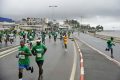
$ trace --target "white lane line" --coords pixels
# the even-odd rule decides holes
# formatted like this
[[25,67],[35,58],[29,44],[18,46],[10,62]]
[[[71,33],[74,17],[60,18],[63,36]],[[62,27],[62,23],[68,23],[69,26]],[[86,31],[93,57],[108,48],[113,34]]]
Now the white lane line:
[[15,52],[19,50],[15,50],[13,51],[12,51],[8,53],[1,56],[0,57],[1,58],[5,57],[6,56]]
[[82,50],[78,49],[79,52],[82,52],[80,51]]
[[81,59],[81,63],[83,63],[83,59]]
[[[12,52],[10,51],[13,51],[17,49],[18,51],[18,47],[19,47],[21,46],[16,46],[16,47],[6,50],[2,52],[0,52],[0,59],[2,55],[3,57],[5,54],[5,56],[10,53]],[[27,46],[28,46],[28,43],[24,44]],[[32,43],[35,43],[35,41],[32,41]]]
[[74,60],[72,70],[70,78],[70,80],[74,80],[75,79],[75,75],[77,64],[77,53],[75,45],[75,43],[73,43],[74,49]]
[[4,55],[5,53],[9,53],[9,52],[17,49],[19,47],[14,47],[16,48],[9,49],[5,51],[1,52],[0,51],[0,55]]
[[92,46],[86,42],[82,40],[80,40],[80,41],[88,46],[99,53],[104,56],[109,60],[115,63],[120,67],[120,62],[114,59],[113,59],[109,56],[97,49]]
[[81,75],[84,75],[84,67],[81,67]]

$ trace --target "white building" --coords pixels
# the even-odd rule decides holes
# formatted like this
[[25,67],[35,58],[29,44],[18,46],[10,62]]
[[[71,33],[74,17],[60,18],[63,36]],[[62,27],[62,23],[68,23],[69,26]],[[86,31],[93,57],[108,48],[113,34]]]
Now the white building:
[[30,29],[41,30],[45,30],[48,26],[47,27],[48,19],[46,18],[25,18],[27,19],[22,19],[19,24],[21,25],[19,25],[21,29]]

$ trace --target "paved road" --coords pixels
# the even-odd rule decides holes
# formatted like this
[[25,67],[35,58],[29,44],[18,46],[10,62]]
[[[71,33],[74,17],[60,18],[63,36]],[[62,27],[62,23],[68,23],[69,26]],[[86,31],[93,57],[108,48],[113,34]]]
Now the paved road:
[[0,44],[0,49],[3,48],[11,46],[18,45],[20,41],[20,39],[18,35],[15,40],[12,44],[9,42],[8,42],[7,46],[4,41],[1,43]]
[[96,51],[87,46],[81,42],[78,42],[82,53],[83,53],[84,64],[85,80],[120,80],[120,67],[113,62],[109,60],[103,56],[101,55]]
[[[44,66],[43,64],[44,72],[43,74],[44,78],[43,80],[69,80],[70,78],[71,73],[73,64],[74,53],[73,42],[70,40],[69,39],[68,50],[69,51],[65,52],[63,45],[62,45],[60,40],[57,40],[57,41],[55,44],[53,40],[49,41],[51,40],[47,39],[46,44],[48,48],[48,51],[46,52]],[[18,74],[18,72],[17,67],[18,69],[17,62],[17,58],[16,60],[15,56],[17,52],[16,52],[12,54],[11,54],[0,59],[0,80],[18,80],[17,76]],[[32,75],[30,72],[26,72],[25,70],[24,74],[25,75],[24,78],[26,80],[37,80],[38,74],[38,68],[36,64],[33,55],[31,58],[31,65],[34,66],[35,71]],[[75,75],[75,80],[79,80],[79,66],[78,64],[77,68],[76,77]],[[79,59],[77,63],[79,64]]]
[[[110,52],[106,52],[105,49],[107,45],[106,46],[106,41],[98,38],[96,38],[87,34],[80,33],[79,37],[77,33],[75,33],[75,36],[79,38],[81,40],[85,41],[86,42],[97,49],[109,56],[110,56]],[[116,58],[113,58],[120,62],[120,44],[118,43],[114,44],[117,45],[113,47],[114,53],[114,57]]]
[[[70,39],[69,42],[68,47],[68,51],[66,52],[63,45],[62,44],[62,43],[59,39],[55,44],[54,42],[51,38],[51,40],[47,39],[46,44],[48,48],[48,51],[46,52],[44,66],[43,64],[44,72],[43,74],[44,78],[43,80],[69,80],[71,75],[73,64],[75,52],[74,54],[74,51],[73,43]],[[110,61],[101,55],[97,52],[93,50],[81,42],[78,42],[81,50],[83,54],[85,70],[85,80],[120,80],[120,69],[116,64],[111,61]],[[0,80],[18,80],[18,71],[17,60],[15,57],[15,55],[18,53],[16,52],[15,52],[11,54],[2,58],[0,58]],[[75,36],[82,40],[83,40],[91,45],[96,48],[104,52],[105,52],[104,50],[106,46],[104,45],[106,44],[105,41],[97,38],[95,38],[91,36],[84,34],[81,33],[80,36],[76,35]],[[24,79],[27,80],[37,80],[38,74],[38,68],[35,62],[34,56],[32,56],[31,59],[31,65],[34,66],[35,71],[32,75],[30,72],[24,71]],[[79,54],[77,54],[77,66],[75,76],[75,80],[79,80],[80,76],[80,61]],[[110,54],[106,52],[105,54],[109,55]],[[116,44],[116,46],[119,46],[119,44]],[[116,53],[115,56],[117,56]],[[117,57],[114,58],[117,59]]]

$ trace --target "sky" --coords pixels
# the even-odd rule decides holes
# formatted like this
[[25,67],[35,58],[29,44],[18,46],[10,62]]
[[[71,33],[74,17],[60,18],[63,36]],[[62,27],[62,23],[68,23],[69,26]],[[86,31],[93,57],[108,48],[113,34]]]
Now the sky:
[[[105,28],[103,29],[113,29],[120,30],[120,0],[0,0],[0,16],[2,17],[6,17],[11,18],[17,20],[18,20],[25,17],[38,17],[42,18],[44,17],[52,19],[60,19],[58,20],[67,19],[76,19],[80,22],[84,24],[90,24],[91,26],[95,26],[100,24],[101,25]],[[48,7],[50,6],[58,6],[56,7]]]

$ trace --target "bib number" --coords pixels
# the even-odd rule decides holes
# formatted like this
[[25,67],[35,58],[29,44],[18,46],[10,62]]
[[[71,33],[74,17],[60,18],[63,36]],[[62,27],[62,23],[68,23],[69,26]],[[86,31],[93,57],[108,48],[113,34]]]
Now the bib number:
[[42,56],[41,53],[38,53],[37,56],[39,58],[43,57]]
[[32,37],[33,36],[30,36],[30,40]]
[[25,59],[25,55],[19,55],[20,60],[21,59]]

